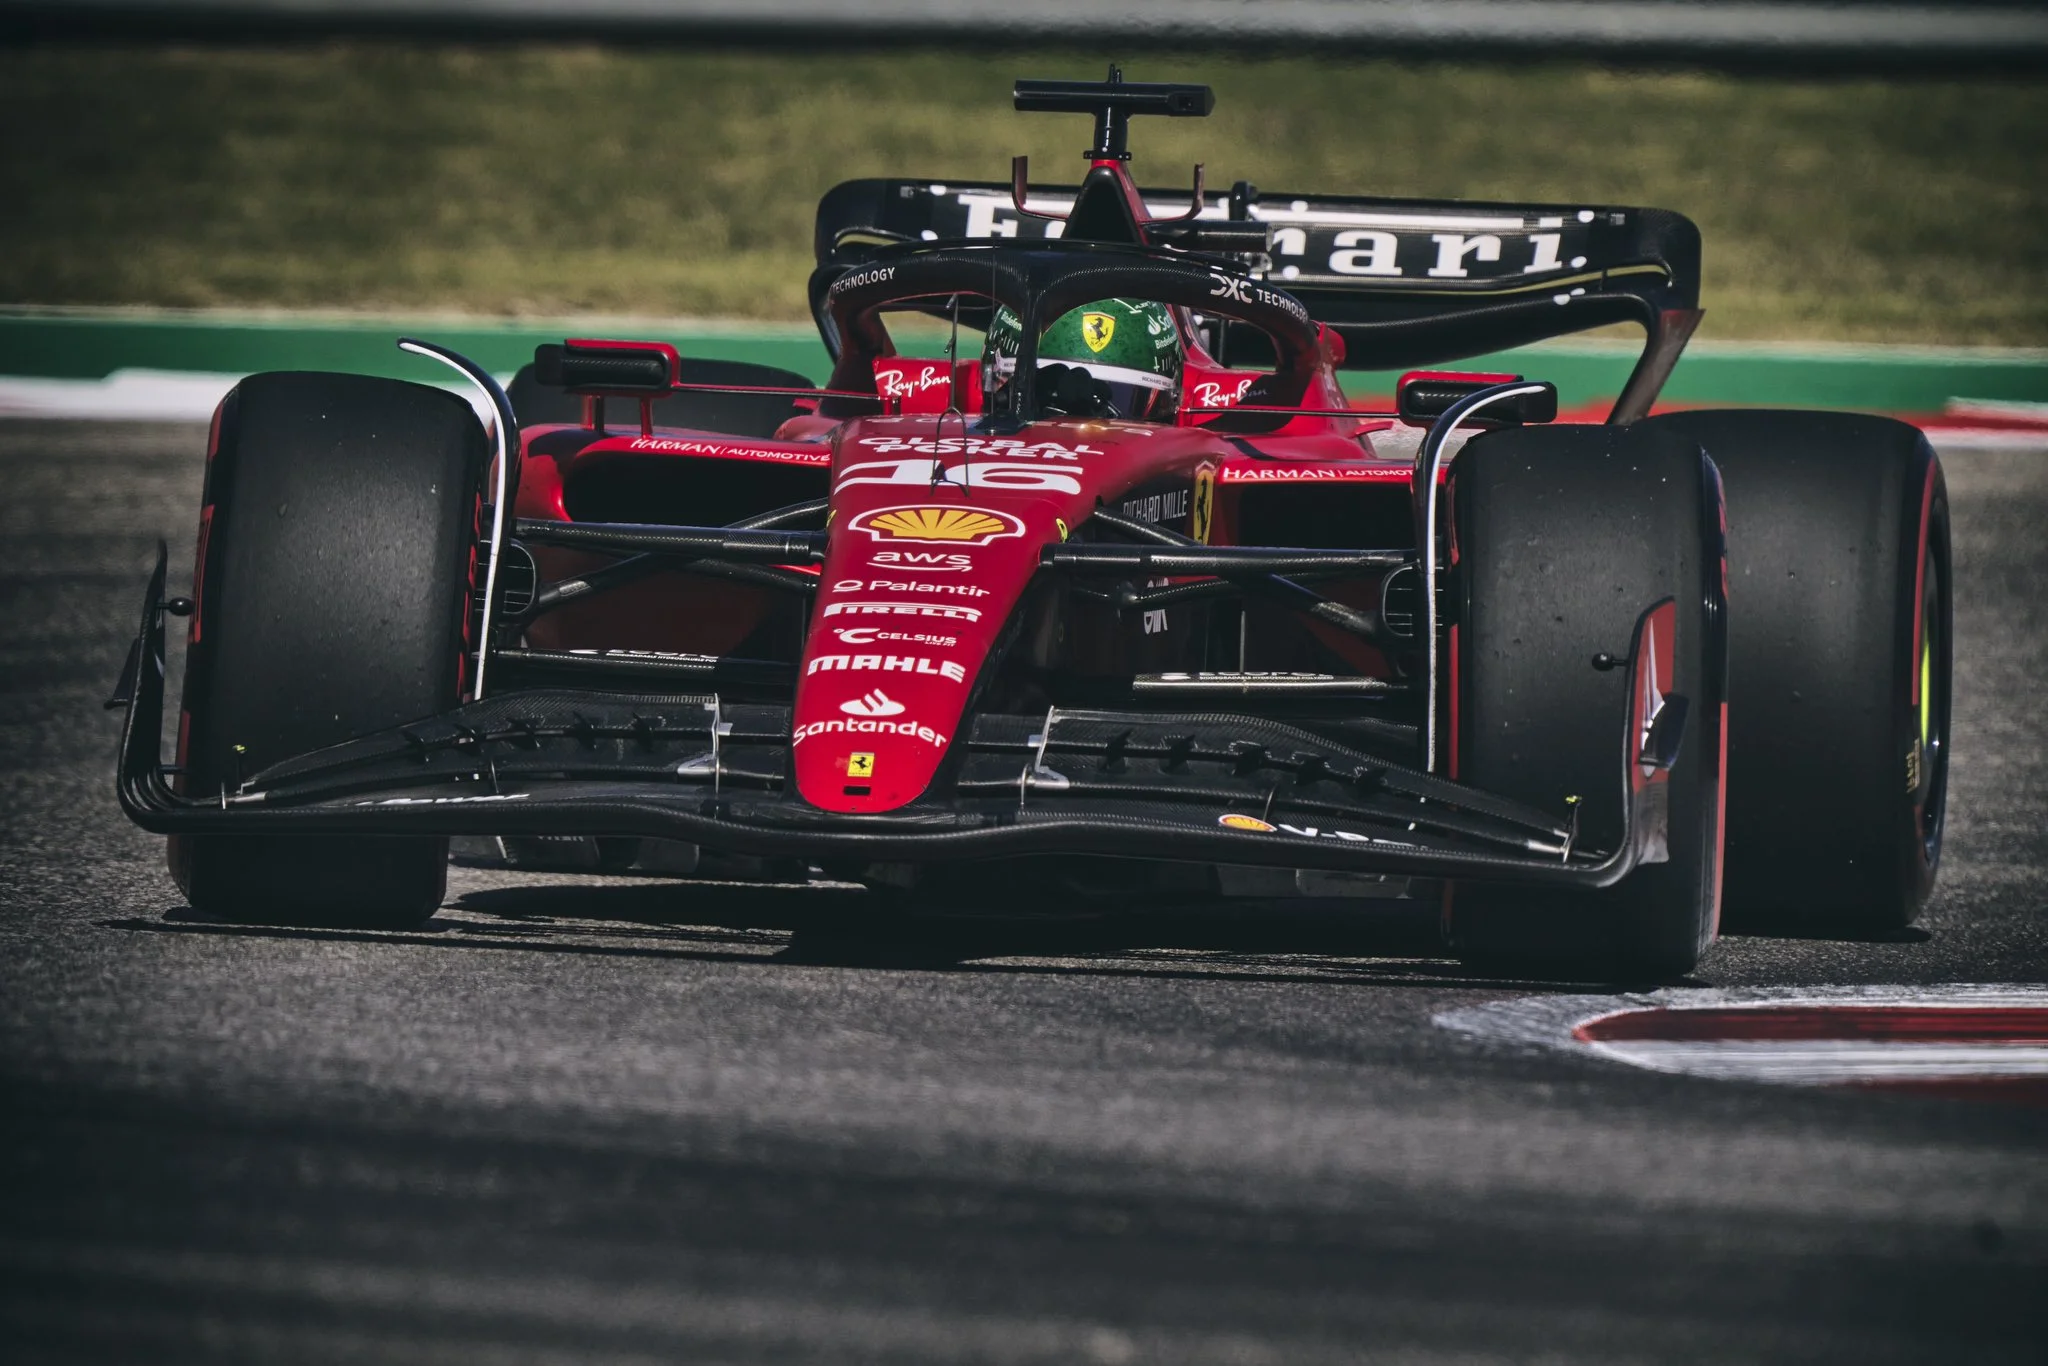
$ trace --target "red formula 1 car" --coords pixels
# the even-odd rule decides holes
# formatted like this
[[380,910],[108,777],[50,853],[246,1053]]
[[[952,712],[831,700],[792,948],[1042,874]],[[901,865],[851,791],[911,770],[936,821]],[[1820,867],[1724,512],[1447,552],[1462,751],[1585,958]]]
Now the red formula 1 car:
[[[994,184],[856,180],[822,200],[810,299],[834,366],[828,385],[641,342],[573,340],[544,348],[507,394],[473,363],[422,341],[402,343],[467,373],[496,406],[494,434],[447,392],[373,377],[280,372],[244,380],[215,415],[192,598],[167,600],[160,568],[117,700],[129,705],[118,788],[132,818],[171,837],[171,865],[195,908],[225,918],[403,925],[440,902],[450,836],[491,837],[516,855],[581,848],[618,864],[814,869],[939,907],[1070,906],[1108,897],[1428,899],[1458,953],[1517,966],[1637,977],[1685,972],[1717,931],[1724,893],[1737,914],[1903,924],[1929,895],[1942,836],[1950,668],[1949,546],[1942,472],[1917,430],[1871,416],[1750,410],[1647,415],[1698,316],[1698,233],[1680,214],[1644,209],[1272,195],[1140,191],[1128,171],[1128,118],[1209,113],[1206,86],[1122,84],[1019,82],[1017,108],[1094,114],[1088,173],[1077,190]],[[1604,424],[1555,425],[1555,389],[1517,376],[1415,369],[1388,413],[1355,408],[1340,371],[1426,366],[1618,320],[1645,326],[1645,352]],[[161,758],[164,614],[191,615],[176,765]]]

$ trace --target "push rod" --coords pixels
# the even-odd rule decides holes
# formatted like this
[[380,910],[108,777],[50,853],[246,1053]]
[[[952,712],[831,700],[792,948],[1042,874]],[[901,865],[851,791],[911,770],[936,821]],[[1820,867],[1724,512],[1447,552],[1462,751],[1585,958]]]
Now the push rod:
[[824,558],[825,537],[823,533],[750,530],[721,527],[687,527],[651,524],[570,522],[523,518],[517,521],[514,534],[524,542],[624,553],[654,553],[685,557],[714,557],[725,560],[789,564],[818,563]]

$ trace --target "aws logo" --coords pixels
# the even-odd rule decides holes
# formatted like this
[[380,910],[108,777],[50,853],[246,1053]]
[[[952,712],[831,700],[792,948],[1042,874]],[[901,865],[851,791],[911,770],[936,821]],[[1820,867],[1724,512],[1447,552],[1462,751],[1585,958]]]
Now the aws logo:
[[870,567],[918,573],[966,573],[972,569],[972,557],[959,553],[904,551],[881,551],[870,557]]

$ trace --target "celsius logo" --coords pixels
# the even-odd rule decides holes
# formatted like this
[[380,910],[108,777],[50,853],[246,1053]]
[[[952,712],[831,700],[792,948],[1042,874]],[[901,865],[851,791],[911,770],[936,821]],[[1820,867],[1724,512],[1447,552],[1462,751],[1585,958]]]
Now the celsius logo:
[[869,645],[885,642],[925,645],[940,648],[950,648],[958,644],[957,636],[920,633],[896,632],[866,627],[836,628],[835,634],[844,643],[855,645]]
[[840,710],[849,716],[878,718],[900,715],[907,709],[904,705],[890,698],[881,689],[876,689],[859,698],[841,704]]

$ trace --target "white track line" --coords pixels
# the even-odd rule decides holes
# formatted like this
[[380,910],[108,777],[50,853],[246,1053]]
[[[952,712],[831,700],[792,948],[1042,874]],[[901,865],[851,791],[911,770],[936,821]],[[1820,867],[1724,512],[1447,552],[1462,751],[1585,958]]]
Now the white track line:
[[1864,1042],[1860,1041],[1696,1041],[1632,1040],[1623,1042],[1599,1041],[1582,1046],[1601,1056],[1651,1070],[1715,1078],[1810,1085],[1917,1080],[1963,1080],[1992,1077],[2048,1077],[2048,1047],[2022,1045]]

